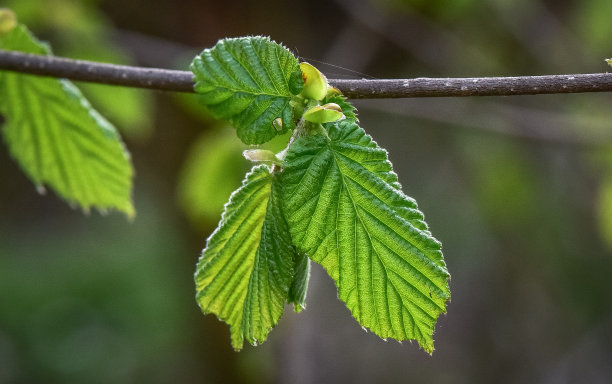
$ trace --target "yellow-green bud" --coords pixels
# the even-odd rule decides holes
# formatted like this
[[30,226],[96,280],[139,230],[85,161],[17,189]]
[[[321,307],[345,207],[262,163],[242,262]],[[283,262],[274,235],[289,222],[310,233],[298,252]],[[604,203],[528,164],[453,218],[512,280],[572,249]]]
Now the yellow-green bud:
[[337,104],[333,103],[329,103],[321,106],[315,106],[307,110],[304,114],[303,118],[307,121],[314,123],[324,123],[333,122],[344,118],[341,107]]
[[17,19],[15,14],[12,10],[5,8],[0,8],[0,34],[5,34],[9,32],[17,26]]
[[301,95],[308,99],[321,100],[325,98],[328,88],[328,83],[326,77],[316,68],[310,64],[305,62],[300,63],[300,68],[302,72],[302,78],[304,83]]
[[334,87],[329,87],[326,94],[326,98],[327,96],[328,98],[334,96],[342,95],[342,92],[338,89]]
[[283,128],[283,123],[281,118],[276,118],[272,123],[274,127],[277,132],[282,132]]

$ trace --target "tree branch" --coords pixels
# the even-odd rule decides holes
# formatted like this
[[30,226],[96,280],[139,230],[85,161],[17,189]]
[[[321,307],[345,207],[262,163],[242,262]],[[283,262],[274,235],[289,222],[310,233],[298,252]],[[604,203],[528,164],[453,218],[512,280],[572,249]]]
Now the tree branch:
[[[580,74],[510,77],[454,78],[432,78],[361,80],[329,79],[330,84],[336,87],[346,96],[353,99],[475,96],[496,96],[601,92],[612,92],[612,74],[606,73],[597,74]],[[0,70],[5,70],[36,75],[72,79],[70,80],[143,88],[166,91],[193,92],[194,79],[191,72],[174,70],[117,65],[47,56],[34,55],[18,52],[0,50]]]
[[167,91],[192,92],[194,82],[192,73],[188,71],[183,71],[127,66],[69,59],[51,56],[33,55],[20,52],[0,50],[0,69],[43,76],[66,78],[72,80],[150,89]]

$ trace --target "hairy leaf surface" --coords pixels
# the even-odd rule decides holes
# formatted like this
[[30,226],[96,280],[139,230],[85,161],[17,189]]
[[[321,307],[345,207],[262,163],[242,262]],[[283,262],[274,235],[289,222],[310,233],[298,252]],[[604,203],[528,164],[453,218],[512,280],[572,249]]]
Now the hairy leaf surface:
[[[4,138],[11,154],[37,186],[48,185],[60,196],[71,202],[77,203],[86,211],[93,207],[100,209],[116,208],[131,217],[135,212],[131,201],[132,171],[129,156],[114,127],[93,109],[75,86],[70,81],[4,72],[0,72],[0,113],[6,117],[6,123],[2,128]],[[0,48],[38,54],[49,54],[49,49],[35,39],[25,27],[19,26],[0,39]]]
[[284,207],[294,243],[314,260],[324,266],[337,285],[339,295],[358,321],[381,337],[400,340],[415,339],[428,353],[433,351],[433,332],[438,316],[445,311],[446,302],[450,296],[447,271],[442,256],[440,243],[431,236],[415,201],[403,194],[384,149],[379,148],[351,118],[327,125],[328,137],[321,135],[299,138],[290,148],[286,158],[286,167],[283,174]]
[[198,303],[205,313],[213,313],[230,325],[232,345],[237,350],[242,348],[244,339],[253,344],[263,342],[271,329],[281,317],[294,275],[294,249],[292,245],[288,227],[281,209],[281,195],[278,175],[271,173],[267,166],[261,165],[253,168],[246,177],[241,188],[234,192],[225,208],[220,224],[208,240],[197,267],[195,277]]
[[[215,118],[228,119],[237,130],[237,134],[245,144],[261,144],[271,139],[276,135],[295,127],[293,111],[289,103],[292,97],[301,91],[303,83],[298,61],[286,48],[265,37],[255,36],[220,40],[213,48],[205,50],[193,60],[191,67],[196,79],[195,91],[203,95],[202,99]],[[271,122],[281,117],[283,124],[280,133]]]

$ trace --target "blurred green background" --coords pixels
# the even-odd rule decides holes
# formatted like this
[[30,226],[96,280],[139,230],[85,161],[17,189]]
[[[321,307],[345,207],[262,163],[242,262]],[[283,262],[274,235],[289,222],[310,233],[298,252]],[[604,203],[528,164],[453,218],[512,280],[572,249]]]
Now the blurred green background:
[[[239,155],[244,148],[230,128],[209,118],[194,96],[79,84],[94,106],[116,124],[131,151],[136,170],[135,187],[136,220],[129,222],[116,212],[105,217],[72,210],[51,193],[41,197],[10,158],[4,145],[0,150],[0,383],[324,383],[418,382],[437,383],[612,383],[612,107],[611,94],[565,95],[447,99],[365,100],[356,102],[363,127],[388,151],[406,193],[417,199],[435,235],[443,242],[454,297],[436,329],[436,352],[430,357],[413,344],[386,342],[362,330],[336,295],[334,284],[321,268],[314,265],[306,311],[297,315],[288,310],[265,344],[236,353],[231,350],[228,327],[213,316],[202,316],[194,300],[193,271],[202,246],[219,219],[223,204],[250,165]],[[247,1],[157,0],[4,0],[2,6],[9,7],[41,38],[50,41],[57,55],[111,62],[184,69],[195,54],[224,37],[263,34],[283,43],[303,59],[316,65],[330,78],[444,77],[606,72],[604,58],[612,56],[612,3],[608,0],[471,0],[437,1],[415,0]]]

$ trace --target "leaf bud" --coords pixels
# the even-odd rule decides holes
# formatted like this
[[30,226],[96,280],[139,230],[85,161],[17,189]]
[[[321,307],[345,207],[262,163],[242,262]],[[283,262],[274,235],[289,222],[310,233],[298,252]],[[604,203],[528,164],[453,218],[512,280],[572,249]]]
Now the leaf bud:
[[303,118],[307,121],[314,123],[325,123],[337,121],[344,118],[341,107],[337,104],[333,103],[329,103],[321,106],[315,106],[307,110],[304,114]]
[[299,63],[302,73],[302,77],[304,84],[301,94],[308,99],[321,100],[325,98],[328,90],[328,83],[326,77],[316,68],[310,64],[305,62]]
[[269,150],[259,149],[248,149],[243,152],[243,156],[248,160],[254,162],[266,162],[280,165],[282,163],[276,156],[273,152]]
[[0,35],[5,34],[9,32],[14,29],[17,25],[17,19],[15,14],[12,10],[5,8],[0,8]]

